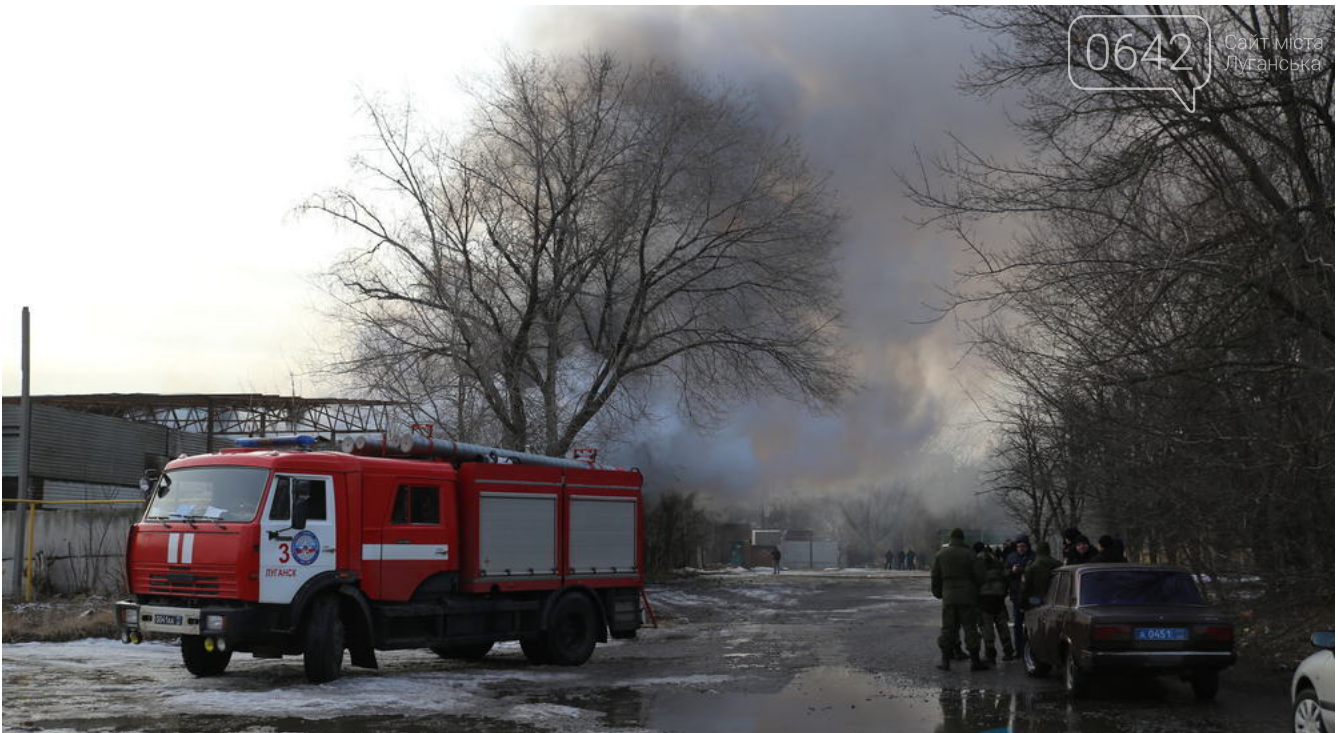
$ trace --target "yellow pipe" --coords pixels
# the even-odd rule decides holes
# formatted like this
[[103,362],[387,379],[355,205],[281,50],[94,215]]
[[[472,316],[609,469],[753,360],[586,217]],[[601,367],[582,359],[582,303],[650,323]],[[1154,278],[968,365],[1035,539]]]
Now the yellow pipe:
[[25,576],[25,591],[24,595],[25,601],[32,601],[32,585],[33,563],[32,564],[34,523],[36,512],[29,510],[27,520],[28,520],[26,542],[27,547],[26,550],[27,562]]
[[[26,549],[26,566],[24,570],[25,583],[24,592],[24,601],[32,601],[33,557],[35,511],[29,511],[27,518],[27,530],[25,539]],[[21,503],[38,506],[45,504],[143,504],[142,500],[49,500],[6,498],[2,502],[13,503]]]

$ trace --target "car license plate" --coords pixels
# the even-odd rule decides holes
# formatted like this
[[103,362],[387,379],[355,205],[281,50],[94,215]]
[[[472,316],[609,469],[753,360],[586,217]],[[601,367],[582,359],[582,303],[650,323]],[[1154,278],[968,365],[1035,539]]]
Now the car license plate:
[[1134,639],[1140,641],[1187,641],[1189,637],[1188,628],[1135,628]]
[[183,618],[181,615],[155,614],[152,619],[154,624],[166,626],[179,626],[183,624]]

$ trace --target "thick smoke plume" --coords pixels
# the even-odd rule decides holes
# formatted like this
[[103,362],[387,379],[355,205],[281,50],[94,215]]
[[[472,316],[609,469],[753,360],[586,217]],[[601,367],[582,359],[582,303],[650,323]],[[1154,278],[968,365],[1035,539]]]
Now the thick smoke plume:
[[[916,152],[942,149],[950,132],[979,149],[1002,155],[1015,150],[999,101],[988,104],[962,94],[955,86],[981,38],[925,9],[551,8],[533,14],[523,36],[525,46],[548,54],[607,48],[632,63],[653,58],[750,94],[763,120],[801,141],[815,166],[829,171],[848,216],[838,265],[845,294],[845,319],[861,387],[836,415],[812,415],[803,407],[778,400],[743,407],[717,432],[703,434],[673,417],[640,428],[613,457],[643,468],[652,487],[691,490],[743,502],[795,492],[831,491],[898,484],[923,492],[930,508],[947,509],[969,500],[977,489],[984,437],[971,396],[986,390],[982,375],[964,353],[952,322],[931,322],[941,286],[952,284],[959,243],[933,229],[919,229],[906,218],[919,214],[907,201],[896,171],[917,175]],[[666,413],[672,412],[673,397],[665,394]]]

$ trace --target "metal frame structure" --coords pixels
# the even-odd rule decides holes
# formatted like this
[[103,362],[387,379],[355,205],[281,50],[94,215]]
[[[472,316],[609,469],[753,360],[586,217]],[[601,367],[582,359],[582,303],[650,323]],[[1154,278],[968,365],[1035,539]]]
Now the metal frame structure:
[[[206,434],[210,452],[216,438],[264,437],[279,432],[294,432],[318,434],[337,441],[341,435],[353,433],[385,432],[390,429],[392,412],[400,403],[384,400],[288,397],[255,393],[221,394],[192,394],[110,393],[102,394],[32,396],[32,402],[77,411],[160,425],[176,430]],[[4,403],[18,402],[16,398],[5,397]]]

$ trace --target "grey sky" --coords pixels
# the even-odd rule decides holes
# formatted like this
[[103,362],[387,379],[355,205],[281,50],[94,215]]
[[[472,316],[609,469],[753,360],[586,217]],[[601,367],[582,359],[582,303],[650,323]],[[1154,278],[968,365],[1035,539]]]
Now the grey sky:
[[959,245],[948,236],[914,227],[893,170],[912,168],[914,150],[941,151],[949,130],[982,149],[1003,155],[1017,148],[997,103],[961,95],[954,87],[980,37],[924,8],[550,8],[499,10],[389,6],[370,16],[364,6],[297,4],[254,12],[177,9],[173,14],[91,5],[74,14],[29,5],[12,12],[0,58],[13,112],[0,121],[0,199],[6,202],[4,345],[4,393],[16,393],[18,306],[34,306],[36,331],[34,390],[39,393],[111,391],[296,391],[315,396],[321,385],[291,375],[329,331],[316,310],[323,300],[308,279],[353,240],[315,220],[294,220],[289,211],[309,193],[348,180],[347,159],[364,144],[356,99],[359,88],[392,100],[411,93],[420,109],[441,118],[460,113],[456,77],[484,68],[499,45],[548,53],[607,47],[628,58],[655,56],[753,93],[764,118],[801,139],[816,166],[829,170],[849,218],[839,266],[846,293],[847,323],[863,387],[840,414],[817,416],[782,401],[741,407],[718,434],[702,436],[670,417],[644,429],[640,446],[619,451],[669,484],[735,495],[908,481],[946,499],[970,495],[982,443],[968,392],[984,388],[972,361],[961,364],[960,336],[950,322],[922,325],[938,286],[950,283]]

